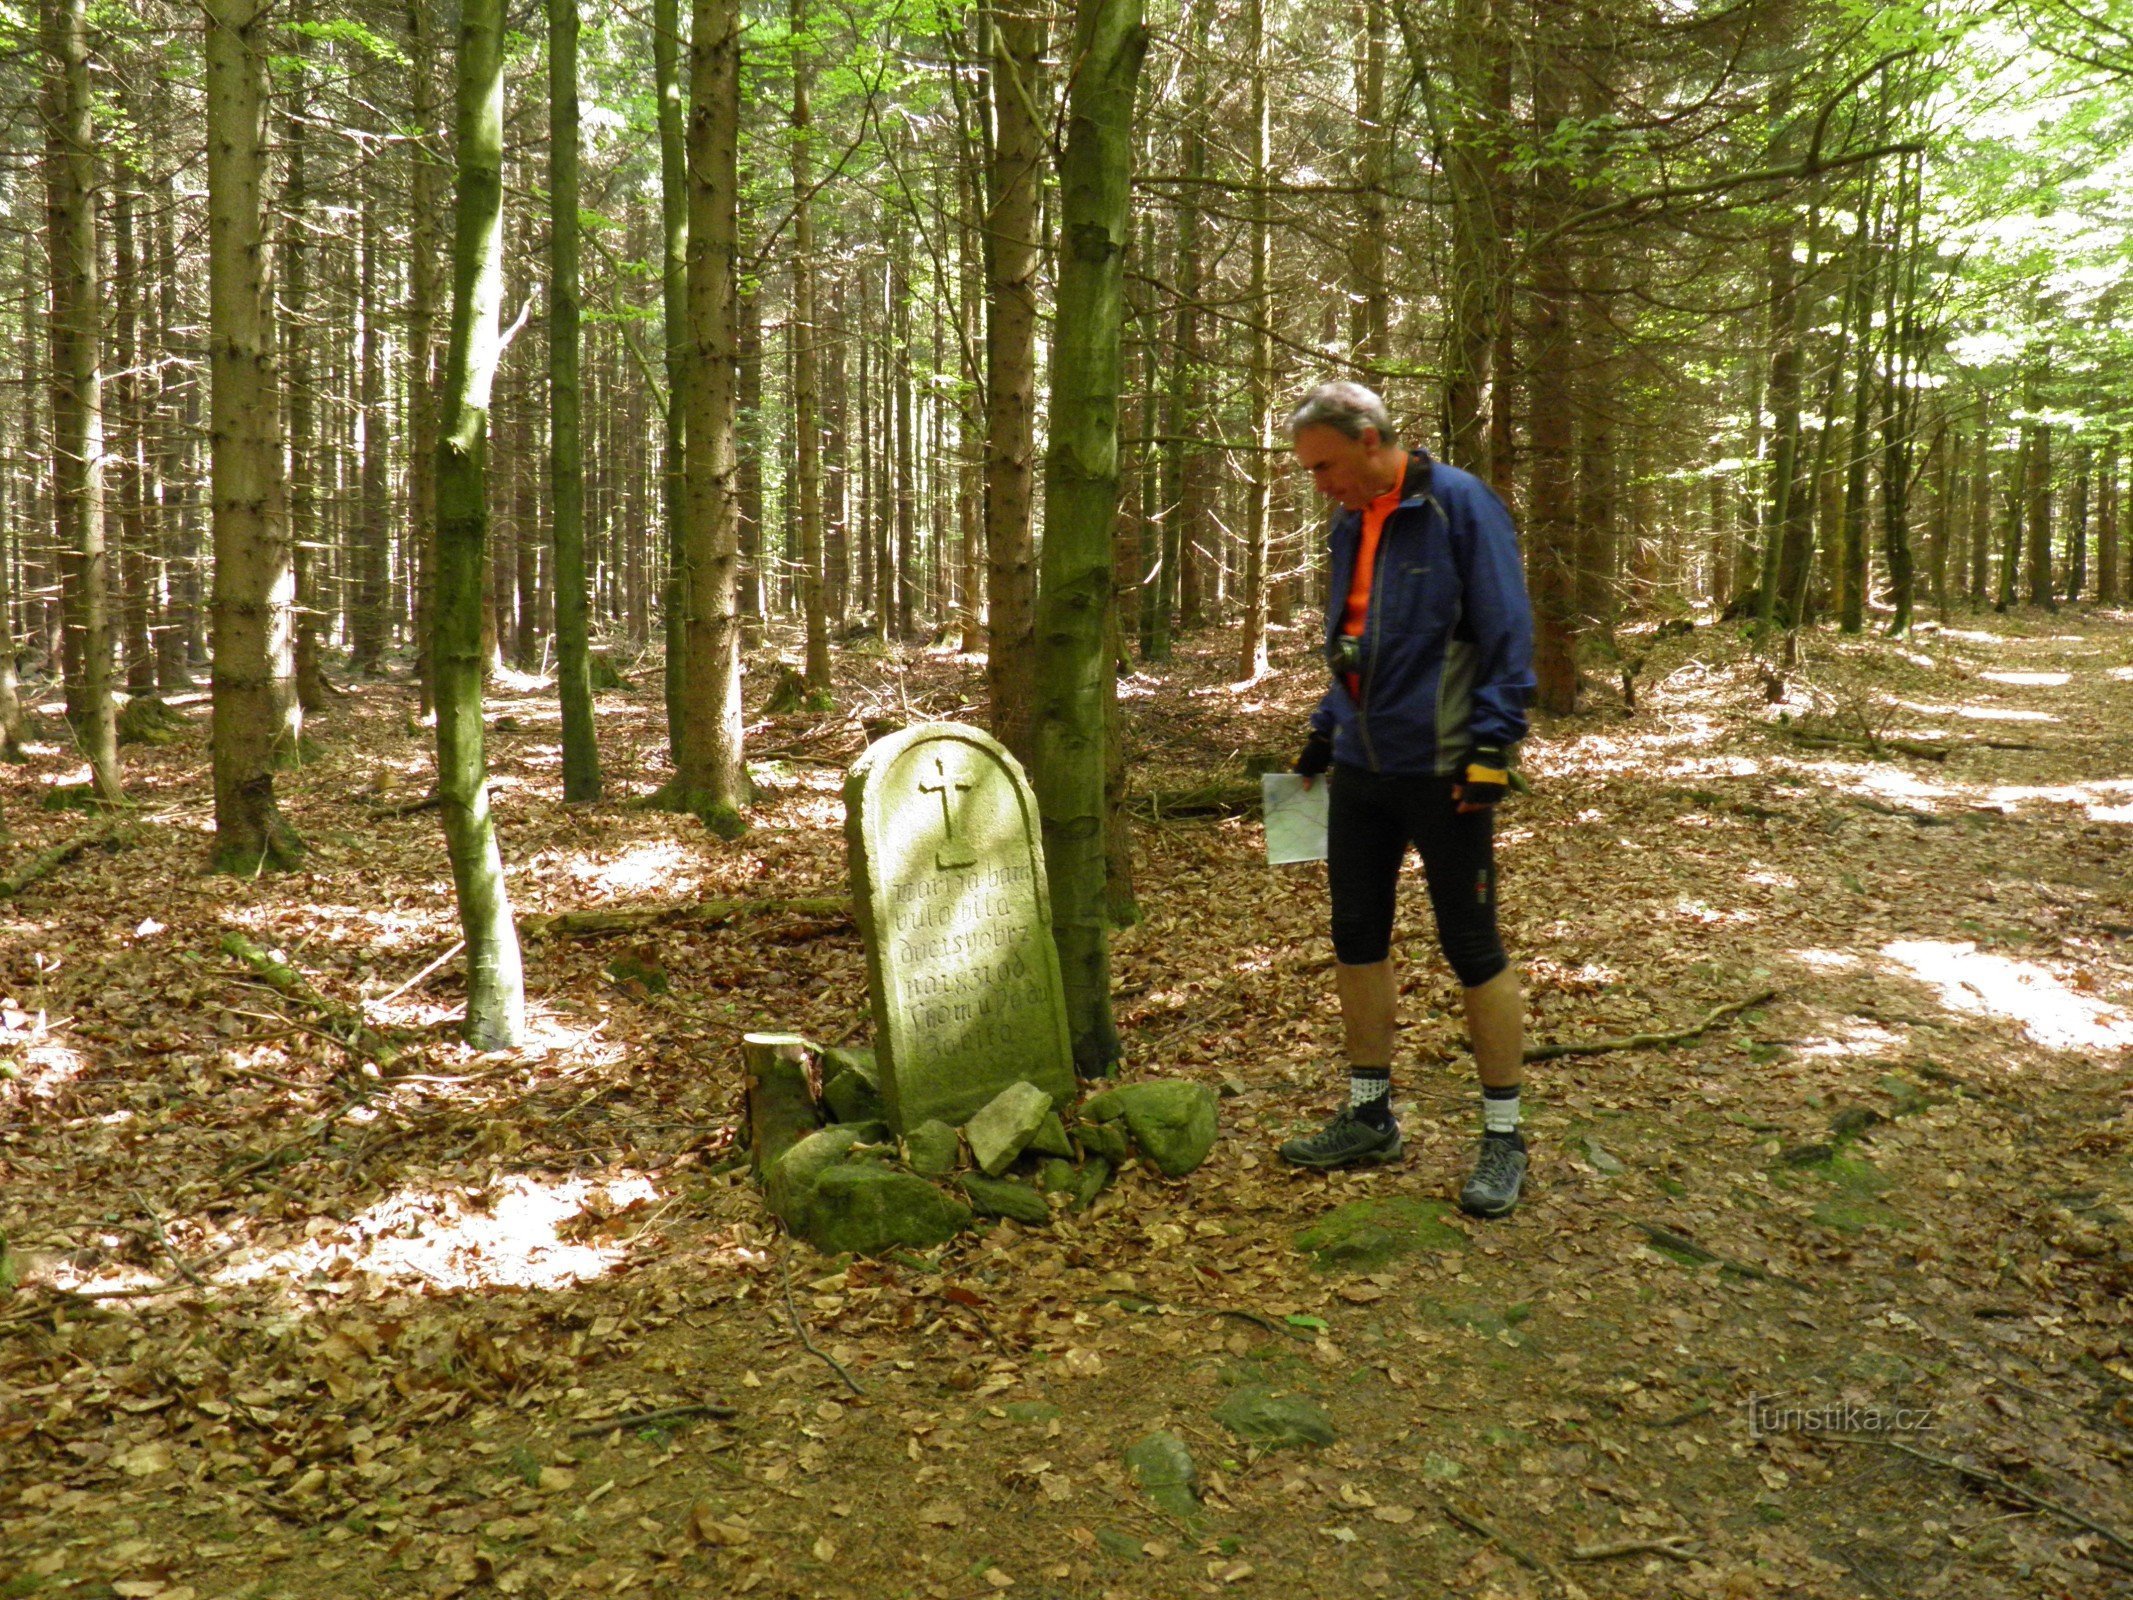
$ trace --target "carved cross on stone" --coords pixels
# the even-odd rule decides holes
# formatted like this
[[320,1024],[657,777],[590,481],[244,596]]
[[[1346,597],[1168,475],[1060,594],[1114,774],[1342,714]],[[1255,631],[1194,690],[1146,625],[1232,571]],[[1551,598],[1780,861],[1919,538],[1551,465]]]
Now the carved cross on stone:
[[948,775],[943,758],[935,757],[936,780],[919,784],[920,792],[940,795],[944,829],[944,841],[936,856],[936,867],[945,870],[965,868],[976,864],[976,858],[958,838],[952,800],[955,795],[974,787],[967,779]]

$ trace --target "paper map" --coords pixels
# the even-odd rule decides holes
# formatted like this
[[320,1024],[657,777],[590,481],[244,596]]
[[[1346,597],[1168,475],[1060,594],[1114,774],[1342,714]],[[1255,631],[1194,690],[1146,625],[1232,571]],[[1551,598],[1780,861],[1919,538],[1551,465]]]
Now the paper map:
[[1324,860],[1327,850],[1328,784],[1323,774],[1305,787],[1306,779],[1293,773],[1270,773],[1262,775],[1262,803],[1269,865]]

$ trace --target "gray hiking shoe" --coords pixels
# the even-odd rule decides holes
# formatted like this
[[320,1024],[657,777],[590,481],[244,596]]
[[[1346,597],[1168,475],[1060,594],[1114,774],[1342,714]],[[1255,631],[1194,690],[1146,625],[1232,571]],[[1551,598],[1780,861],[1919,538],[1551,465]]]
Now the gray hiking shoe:
[[1517,1205],[1528,1166],[1528,1158],[1522,1142],[1508,1137],[1484,1136],[1474,1172],[1462,1189],[1459,1202],[1462,1210],[1477,1217],[1496,1218],[1508,1214]]
[[1404,1142],[1396,1122],[1385,1128],[1359,1118],[1351,1108],[1342,1108],[1317,1133],[1292,1139],[1280,1146],[1279,1155],[1290,1164],[1321,1170],[1390,1162],[1400,1156]]

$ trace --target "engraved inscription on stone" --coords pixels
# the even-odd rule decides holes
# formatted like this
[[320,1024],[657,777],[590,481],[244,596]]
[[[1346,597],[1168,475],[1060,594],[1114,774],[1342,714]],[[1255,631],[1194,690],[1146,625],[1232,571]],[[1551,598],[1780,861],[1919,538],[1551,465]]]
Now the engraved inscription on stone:
[[906,729],[872,745],[847,777],[847,844],[868,962],[869,984],[885,1103],[898,1130],[932,1118],[959,1124],[1013,1081],[1029,1081],[1064,1101],[1074,1087],[1056,952],[1053,945],[1034,796],[1013,757],[981,730],[940,722]]

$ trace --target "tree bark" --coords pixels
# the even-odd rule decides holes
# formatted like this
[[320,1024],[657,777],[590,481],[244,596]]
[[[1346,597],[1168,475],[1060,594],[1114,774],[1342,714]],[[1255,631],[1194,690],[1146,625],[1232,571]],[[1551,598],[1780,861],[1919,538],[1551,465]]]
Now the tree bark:
[[663,687],[670,756],[678,769],[684,740],[682,699],[686,658],[683,533],[686,525],[686,411],[688,310],[689,188],[685,132],[686,104],[681,65],[683,45],[678,0],[653,0],[652,36],[661,164],[661,247],[666,396],[661,496],[665,543],[661,604],[665,652]]
[[[801,606],[805,629],[804,679],[811,709],[830,710],[833,685],[824,589],[823,480],[819,396],[817,294],[812,185],[813,123],[810,96],[814,45],[808,34],[807,0],[789,0],[793,77],[791,179],[794,210],[792,263],[793,421],[797,442],[796,461]],[[975,609],[966,595],[966,615]],[[966,621],[965,644],[972,629]]]
[[993,734],[1027,764],[1032,757],[1035,565],[1032,531],[1034,457],[1036,282],[1038,267],[1038,207],[1044,146],[1040,115],[1044,25],[1042,12],[998,10],[991,9],[990,111],[994,133],[987,216],[986,528],[989,608],[987,673]]
[[746,830],[739,810],[746,798],[741,709],[739,581],[741,564],[735,421],[739,361],[736,276],[740,34],[742,22],[738,0],[693,0],[689,137],[688,359],[684,371],[686,486],[682,584],[685,665],[681,744],[669,808],[694,813],[718,836],[732,840]]
[[[1254,683],[1267,673],[1267,570],[1273,464],[1271,422],[1273,364],[1270,293],[1271,239],[1268,187],[1270,181],[1265,0],[1246,0],[1246,31],[1249,56],[1252,171],[1255,189],[1250,230],[1250,315],[1247,405],[1255,448],[1247,462],[1242,628],[1239,641],[1238,678]],[[1382,315],[1382,260],[1372,260],[1363,286],[1365,335],[1375,346],[1383,331],[1369,326],[1371,315]],[[1383,22],[1376,21],[1377,72],[1382,77]],[[1383,217],[1365,214],[1364,231],[1382,231]],[[1381,301],[1374,314],[1368,306],[1373,291]]]
[[416,137],[410,145],[409,191],[411,220],[407,277],[409,423],[407,475],[408,537],[413,574],[413,612],[419,709],[426,715],[433,709],[435,676],[431,652],[436,556],[436,463],[439,440],[434,341],[439,276],[436,222],[443,169],[436,89],[435,41],[429,20],[430,0],[408,0],[406,13],[410,50],[411,110]]
[[44,45],[49,61],[46,169],[52,304],[50,335],[53,479],[70,649],[65,650],[68,715],[89,765],[94,793],[106,802],[123,799],[117,757],[104,500],[105,456],[101,362],[101,291],[95,208],[95,132],[85,0],[47,0]]
[[441,410],[437,473],[438,518],[432,651],[437,705],[438,788],[466,950],[468,995],[463,1034],[469,1043],[483,1050],[515,1047],[525,1036],[521,958],[487,789],[482,697],[488,662],[482,643],[482,578],[488,522],[487,447],[491,389],[501,351],[503,95],[503,0],[463,0],[457,56],[457,164],[451,329]]
[[[1543,160],[1534,173],[1532,223],[1539,236],[1530,253],[1533,293],[1528,368],[1530,375],[1531,505],[1528,560],[1535,624],[1536,705],[1559,716],[1576,710],[1581,685],[1577,660],[1576,569],[1578,534],[1573,496],[1573,387],[1569,319],[1574,293],[1567,242],[1558,228],[1569,212],[1569,176],[1559,156]],[[1545,9],[1537,6],[1532,114],[1539,129],[1552,130],[1568,111],[1566,48],[1552,36]]]
[[292,552],[278,399],[269,341],[269,311],[261,267],[262,180],[267,59],[263,0],[215,0],[210,6],[207,42],[212,484],[214,571],[213,706],[217,836],[215,860],[219,870],[247,873],[295,864],[302,844],[281,817],[274,794],[274,762],[301,734],[301,709],[294,694],[291,630]]
[[1060,163],[1061,221],[1046,479],[1046,529],[1037,633],[1036,789],[1041,813],[1051,906],[1077,1072],[1086,1077],[1109,1075],[1120,1050],[1110,1007],[1104,823],[1108,709],[1116,663],[1111,637],[1112,543],[1118,500],[1118,397],[1121,381],[1124,258],[1131,226],[1132,115],[1147,40],[1139,0],[1081,0],[1074,21],[1066,143]]
[[602,791],[590,675],[589,598],[587,591],[580,383],[578,0],[548,0],[549,24],[550,251],[549,316],[550,480],[558,679],[563,753],[563,789],[565,802],[596,802]]
[[391,536],[388,479],[388,426],[384,366],[385,332],[380,301],[380,257],[385,247],[368,174],[359,177],[357,241],[360,254],[358,352],[358,403],[363,424],[359,475],[358,514],[351,541],[353,592],[350,614],[351,668],[373,674],[381,673],[392,630]]

